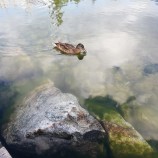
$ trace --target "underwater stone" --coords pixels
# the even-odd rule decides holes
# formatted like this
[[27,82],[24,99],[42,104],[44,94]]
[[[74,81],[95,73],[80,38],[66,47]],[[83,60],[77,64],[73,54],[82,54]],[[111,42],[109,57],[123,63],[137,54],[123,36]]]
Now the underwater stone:
[[[109,148],[112,155],[112,157],[117,158],[153,158],[154,151],[152,148],[140,134],[135,130],[133,126],[124,119],[113,105],[116,105],[115,100],[106,96],[107,97],[100,97],[90,98],[86,100],[85,104],[87,104],[89,112],[90,111],[96,114],[96,117],[100,118],[101,122],[102,125],[108,134]],[[127,103],[134,101],[135,97],[130,97],[127,101]]]
[[114,123],[113,121],[109,122],[108,121],[104,121],[104,125],[107,130],[109,135],[110,147],[115,158],[128,158],[129,156],[137,158],[151,158],[153,153],[154,153],[153,149],[151,147],[137,131],[128,123],[123,120],[123,117],[122,119],[123,125],[119,125]]
[[71,94],[63,93],[52,85],[50,84],[46,84],[39,87],[29,94],[29,96],[23,100],[23,101],[20,105],[15,107],[15,110],[11,116],[9,122],[4,126],[3,131],[3,136],[7,144],[12,150],[12,152],[19,153],[23,155],[21,156],[28,155],[40,155],[50,157],[53,155],[60,157],[60,155],[64,156],[73,157],[72,153],[78,153],[82,155],[89,155],[96,158],[100,150],[104,150],[102,145],[99,144],[105,138],[105,132],[99,122],[93,117],[84,109],[80,106],[76,97]]
[[148,64],[150,65],[146,65],[144,68],[144,73],[147,74],[153,74],[158,73],[158,64]]
[[12,158],[10,154],[8,152],[5,147],[2,146],[1,141],[0,143],[0,158]]

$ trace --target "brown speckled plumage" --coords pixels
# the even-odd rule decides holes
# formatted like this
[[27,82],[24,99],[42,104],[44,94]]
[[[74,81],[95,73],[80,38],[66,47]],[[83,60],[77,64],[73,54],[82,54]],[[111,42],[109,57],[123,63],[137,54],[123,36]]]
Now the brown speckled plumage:
[[86,51],[83,44],[79,43],[76,47],[71,44],[58,42],[59,43],[55,43],[56,45],[56,47],[55,48],[61,51],[61,53],[67,54],[70,55],[79,55],[81,53],[86,53]]

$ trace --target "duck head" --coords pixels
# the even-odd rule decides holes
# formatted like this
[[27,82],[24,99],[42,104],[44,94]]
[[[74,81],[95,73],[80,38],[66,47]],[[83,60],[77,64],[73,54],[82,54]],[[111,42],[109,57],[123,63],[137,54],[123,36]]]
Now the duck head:
[[78,49],[79,49],[81,54],[86,55],[86,51],[87,52],[85,49],[83,44],[79,43],[76,47]]

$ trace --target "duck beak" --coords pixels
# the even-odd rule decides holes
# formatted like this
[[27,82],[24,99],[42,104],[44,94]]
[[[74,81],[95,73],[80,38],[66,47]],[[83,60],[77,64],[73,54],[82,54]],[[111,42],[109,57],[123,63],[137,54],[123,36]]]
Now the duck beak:
[[85,49],[81,54],[81,55],[85,56],[87,52]]
[[84,48],[83,53],[84,54],[88,53],[87,52]]

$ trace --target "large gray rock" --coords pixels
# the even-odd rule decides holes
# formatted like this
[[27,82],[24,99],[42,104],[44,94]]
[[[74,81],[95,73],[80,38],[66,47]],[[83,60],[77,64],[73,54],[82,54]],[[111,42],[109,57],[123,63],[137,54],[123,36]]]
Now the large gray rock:
[[92,157],[97,157],[100,151],[98,150],[102,150],[103,146],[101,143],[105,136],[104,130],[98,121],[93,117],[84,109],[80,106],[76,97],[70,94],[62,93],[59,89],[55,88],[52,84],[47,84],[38,88],[34,91],[26,98],[24,100],[21,105],[15,107],[15,112],[11,115],[10,120],[3,129],[3,136],[8,146],[15,151],[21,153],[27,153],[24,155],[43,155],[48,157],[54,155],[61,157],[68,154],[71,158],[73,152],[83,155],[88,155]]
[[10,154],[8,152],[5,147],[2,146],[1,141],[0,143],[0,158],[12,158]]

